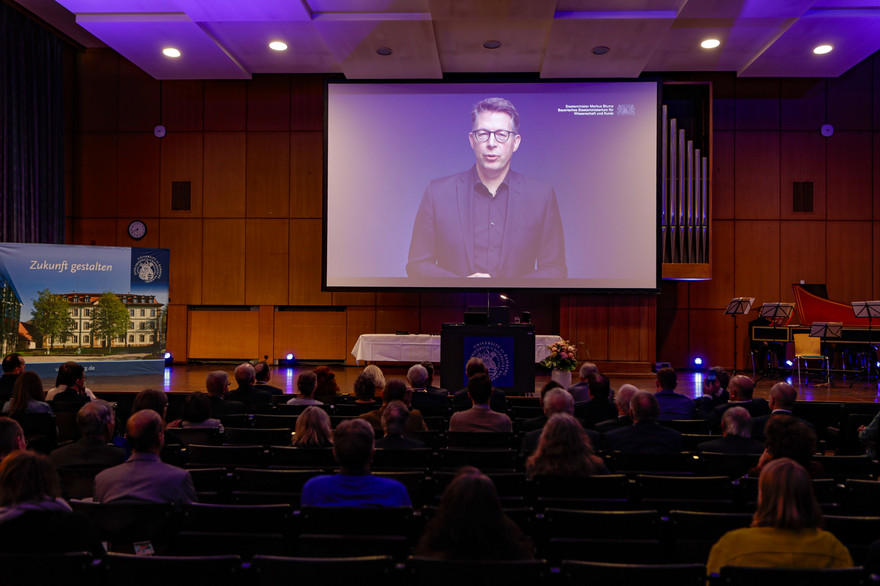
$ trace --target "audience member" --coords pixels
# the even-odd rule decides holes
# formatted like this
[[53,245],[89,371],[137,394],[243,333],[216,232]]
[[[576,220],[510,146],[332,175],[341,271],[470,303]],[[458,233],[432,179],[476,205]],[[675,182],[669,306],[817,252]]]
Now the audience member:
[[[377,404],[376,397],[377,388],[376,383],[376,378],[374,374],[362,372],[355,380],[353,388],[355,403],[367,406]],[[382,383],[382,387],[384,391],[385,382],[383,376]]]
[[410,412],[405,403],[401,401],[396,400],[390,402],[385,406],[381,415],[381,421],[384,432],[384,438],[375,441],[375,448],[398,450],[405,449],[419,449],[427,447],[422,441],[402,437],[407,428],[407,424],[410,417]]
[[603,433],[620,428],[626,428],[632,426],[633,421],[630,415],[630,405],[632,397],[639,389],[631,384],[625,384],[620,387],[615,395],[615,404],[617,411],[617,417],[596,424],[595,428],[598,432]]
[[483,373],[473,374],[468,381],[467,392],[472,403],[472,408],[454,413],[450,419],[449,431],[503,432],[512,432],[512,422],[506,414],[493,411],[490,406],[490,398],[494,391],[491,380],[487,374]]
[[772,386],[769,395],[769,404],[770,414],[758,416],[753,419],[753,438],[763,441],[765,437],[764,430],[769,420],[774,417],[782,415],[791,416],[805,424],[809,428],[814,429],[813,424],[792,414],[797,400],[798,393],[794,386],[784,382],[778,382]]
[[321,402],[313,398],[317,385],[317,375],[312,371],[304,371],[297,376],[297,388],[298,396],[286,402],[289,405],[321,405]]
[[762,470],[759,481],[758,505],[750,527],[729,531],[712,547],[706,568],[709,574],[718,574],[723,566],[773,567],[803,569],[845,568],[854,566],[849,551],[835,536],[822,530],[824,522],[821,510],[813,494],[811,478],[802,466],[787,457],[772,461]]
[[673,453],[680,452],[682,448],[682,435],[677,431],[665,427],[657,423],[659,415],[659,406],[657,402],[656,395],[645,391],[638,391],[633,395],[630,408],[634,422],[631,427],[616,429],[605,434],[605,450],[631,453]]
[[3,404],[2,411],[4,414],[23,413],[47,413],[52,414],[53,410],[44,400],[45,395],[41,379],[35,372],[27,371],[18,376],[15,383],[11,399]]
[[709,368],[703,383],[703,395],[695,400],[695,405],[698,415],[705,418],[711,417],[712,413],[715,408],[728,402],[730,393],[726,390],[729,383],[730,377],[726,370],[719,366]]
[[335,404],[340,396],[340,390],[335,379],[335,375],[328,366],[319,366],[314,369],[317,379],[316,389],[313,395],[315,399],[324,404]]
[[269,392],[260,390],[255,386],[256,380],[254,367],[249,363],[243,363],[235,368],[234,374],[238,387],[227,394],[227,399],[233,401],[237,401],[245,404],[246,406],[271,404],[272,400],[272,396]]
[[677,385],[677,375],[674,369],[667,367],[658,370],[655,383],[657,390],[655,394],[660,410],[659,420],[686,420],[693,419],[695,415],[695,408],[694,401],[685,395],[674,392]]
[[[481,358],[476,357],[472,357],[467,361],[465,373],[468,380],[478,374],[484,374],[489,377],[489,372]],[[457,411],[462,411],[471,408],[473,404],[469,395],[467,386],[453,395],[453,408]],[[506,413],[507,409],[506,395],[502,390],[493,388],[492,396],[490,402],[490,406],[493,411],[500,413]]]
[[445,413],[449,406],[448,393],[437,389],[428,389],[431,379],[427,368],[422,364],[416,364],[411,366],[407,373],[407,380],[412,391],[411,402],[413,408],[420,409],[428,409],[440,413]]
[[792,459],[806,469],[813,478],[826,478],[824,467],[817,461],[813,459],[817,445],[817,438],[816,433],[802,422],[791,416],[779,415],[770,419],[765,429],[765,449],[756,468],[748,473],[752,475],[760,473],[765,465],[774,459],[785,458]]
[[[863,425],[858,428],[858,438],[866,447],[866,453],[875,460],[878,458],[878,442],[880,442],[880,411],[867,426]],[[880,566],[880,544],[878,544],[877,555],[878,566]]]
[[553,414],[542,430],[536,451],[526,460],[526,472],[529,477],[540,476],[589,476],[595,474],[605,474],[609,473],[601,458],[595,455],[591,442],[579,421],[567,413]]
[[616,417],[617,409],[612,400],[613,394],[609,379],[605,376],[597,373],[591,377],[588,386],[590,400],[583,402],[578,402],[575,398],[575,416],[583,420],[588,428],[593,428],[600,422]]
[[[365,367],[362,373],[363,376],[372,383],[374,389],[372,397],[368,399],[374,401],[383,393],[386,384],[386,380],[380,368],[374,364],[370,364]],[[367,400],[366,396],[358,397],[357,402],[363,402]]]
[[60,447],[52,451],[49,456],[50,460],[57,469],[90,469],[95,471],[115,466],[124,462],[126,455],[124,449],[110,444],[115,428],[115,417],[112,406],[104,400],[95,400],[83,405],[77,413],[76,421],[81,437],[75,442]]
[[568,390],[572,395],[576,403],[590,401],[589,383],[592,378],[599,374],[598,368],[594,363],[586,362],[581,365],[579,372],[579,382],[571,386]]
[[[548,380],[541,388],[539,392],[540,402],[542,409],[542,413],[540,416],[518,421],[518,430],[521,432],[528,432],[542,429],[546,423],[549,416],[546,411],[545,399],[547,395],[551,390],[556,389],[566,390],[562,384],[553,380]],[[573,405],[572,410],[567,412],[573,413]]]
[[24,450],[27,446],[26,438],[23,430],[19,423],[13,419],[5,416],[0,416],[0,459],[4,458],[10,453],[16,450]]
[[83,381],[83,390],[89,401],[97,398],[91,390],[85,386],[84,368],[74,361],[69,361],[62,364],[58,369],[55,382],[55,387],[49,390],[46,395],[45,401],[50,402],[54,401],[56,396],[65,391],[72,385],[72,381],[76,381],[78,377],[82,377]]
[[132,455],[124,463],[107,469],[98,474],[95,479],[94,501],[99,502],[128,501],[140,501],[166,503],[180,505],[197,500],[192,479],[188,471],[160,462],[159,455],[164,442],[163,418],[153,409],[143,409],[132,414],[126,425],[127,439],[132,449]]
[[297,418],[291,445],[300,448],[322,448],[331,447],[333,443],[331,425],[329,415],[319,406],[308,406]]
[[71,508],[62,498],[57,472],[45,455],[25,450],[17,450],[6,456],[0,464],[0,550],[5,554],[16,553],[40,554],[87,551],[96,556],[103,556],[104,550],[88,520],[84,516],[73,512]]
[[[381,407],[363,414],[360,417],[369,422],[373,428],[376,435],[383,434],[383,428],[381,419],[384,411],[388,404],[394,401],[401,401],[409,407],[409,396],[410,392],[403,381],[395,379],[387,382],[383,392],[383,403]],[[422,414],[417,410],[410,410],[407,421],[406,431],[420,431],[427,430],[427,426],[424,421]]]
[[753,420],[757,417],[771,413],[767,400],[761,399],[756,399],[753,397],[755,382],[750,378],[744,375],[736,375],[730,379],[728,386],[729,396],[728,403],[719,405],[713,410],[711,420],[717,424],[721,421],[724,411],[734,406],[740,406],[746,409],[750,414]]
[[765,450],[762,443],[750,437],[753,422],[747,410],[741,407],[734,407],[725,411],[722,420],[723,438],[700,443],[697,447],[698,451],[705,452],[736,454],[760,454]]
[[305,483],[302,493],[301,502],[302,507],[411,507],[411,501],[404,485],[395,480],[370,475],[370,466],[374,451],[374,437],[373,428],[364,420],[357,418],[341,421],[334,431],[334,455],[340,467],[339,474],[330,476],[326,475],[313,477]]
[[167,428],[218,428],[222,434],[224,429],[220,420],[211,417],[211,403],[207,394],[202,392],[195,392],[188,395],[185,399],[182,406],[180,418],[168,423]]
[[211,414],[218,415],[241,414],[245,413],[245,406],[243,403],[226,399],[230,384],[226,372],[217,370],[208,374],[206,378],[206,388],[211,405]]
[[448,390],[437,386],[433,385],[433,379],[435,371],[434,364],[430,361],[424,361],[420,363],[427,371],[427,382],[426,391],[438,393],[448,397]]
[[265,360],[259,362],[254,366],[255,374],[255,389],[259,391],[269,392],[272,395],[284,395],[283,390],[268,383],[271,378],[271,366]]
[[[530,456],[537,448],[544,426],[554,414],[561,413],[573,415],[575,406],[573,396],[560,385],[550,389],[543,395],[542,404],[544,413],[541,418],[536,418],[528,421],[534,421],[541,419],[540,426],[526,433],[523,437],[521,448],[521,452],[524,457]],[[601,436],[594,430],[584,429],[594,447],[601,444]]]
[[435,515],[427,524],[423,535],[415,548],[415,556],[454,560],[487,561],[506,560],[527,560],[533,558],[533,549],[530,541],[518,526],[504,512],[492,480],[474,467],[463,467],[456,475],[444,491]]
[[[59,368],[57,379],[58,387],[54,388],[55,393],[50,392],[47,400],[59,403],[63,402],[72,403],[86,403],[93,399],[93,395],[86,393],[85,383],[86,379],[84,368],[75,362],[68,362],[63,364]],[[57,391],[55,390],[63,386],[63,390]]]
[[6,401],[11,398],[14,384],[20,374],[25,373],[25,360],[19,353],[12,353],[5,356],[2,361],[2,377],[0,377],[0,401]]

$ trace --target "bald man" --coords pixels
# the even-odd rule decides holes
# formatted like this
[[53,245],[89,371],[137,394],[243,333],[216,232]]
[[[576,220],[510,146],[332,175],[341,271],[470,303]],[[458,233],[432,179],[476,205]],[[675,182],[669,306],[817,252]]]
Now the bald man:
[[159,454],[164,443],[164,423],[161,416],[151,409],[144,409],[133,414],[129,419],[126,426],[126,436],[132,448],[132,454],[126,462],[103,471],[95,477],[94,502],[132,501],[166,503],[180,505],[198,500],[197,499],[192,479],[188,471],[160,462]]

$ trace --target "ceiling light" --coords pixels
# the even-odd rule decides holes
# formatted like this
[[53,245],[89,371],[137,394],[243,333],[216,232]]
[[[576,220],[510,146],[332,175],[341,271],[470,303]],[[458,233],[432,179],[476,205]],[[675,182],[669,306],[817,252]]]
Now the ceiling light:
[[610,48],[606,46],[596,46],[591,50],[592,54],[597,55],[597,56],[604,55],[610,52]]
[[177,49],[172,47],[168,47],[162,51],[165,56],[173,58],[177,58],[181,56],[181,52]]
[[833,47],[827,44],[823,44],[818,46],[813,49],[813,53],[817,55],[823,55],[828,53],[832,51]]
[[483,43],[483,47],[487,49],[495,49],[500,48],[502,44],[500,41],[494,40],[487,40],[487,41]]
[[390,48],[388,47],[379,47],[376,51],[376,53],[382,56],[387,56],[391,55],[394,51]]
[[287,44],[281,41],[273,41],[269,43],[269,48],[276,51],[283,51],[287,50],[288,46]]
[[701,42],[701,47],[705,49],[713,49],[719,47],[721,43],[720,40],[709,38],[711,39],[706,39]]

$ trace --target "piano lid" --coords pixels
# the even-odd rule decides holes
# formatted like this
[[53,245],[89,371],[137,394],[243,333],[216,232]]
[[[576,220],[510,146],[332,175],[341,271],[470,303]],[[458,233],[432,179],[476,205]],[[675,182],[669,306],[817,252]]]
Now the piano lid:
[[812,293],[799,284],[792,284],[797,312],[801,324],[810,324],[814,322],[840,322],[847,326],[868,326],[870,321],[866,318],[856,318],[851,304],[843,303],[824,298]]

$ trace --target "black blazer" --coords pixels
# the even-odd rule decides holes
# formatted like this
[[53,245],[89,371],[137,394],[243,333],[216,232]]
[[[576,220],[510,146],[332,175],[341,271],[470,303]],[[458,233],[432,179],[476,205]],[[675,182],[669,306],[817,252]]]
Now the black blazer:
[[622,428],[606,433],[605,438],[605,448],[609,451],[617,451],[629,453],[674,453],[682,451],[682,434],[677,431],[663,426],[653,421],[639,421],[627,428]]

